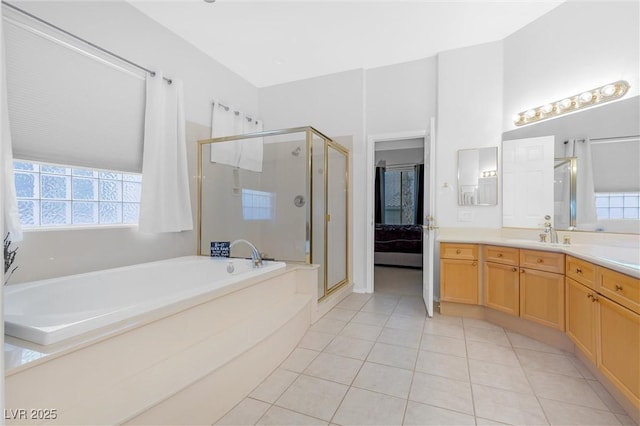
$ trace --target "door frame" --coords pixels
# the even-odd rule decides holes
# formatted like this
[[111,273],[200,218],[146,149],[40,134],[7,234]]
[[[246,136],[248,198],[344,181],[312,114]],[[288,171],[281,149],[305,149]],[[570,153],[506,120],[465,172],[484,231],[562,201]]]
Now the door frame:
[[425,150],[430,149],[427,143],[428,131],[426,130],[419,130],[387,133],[368,136],[365,149],[366,153],[366,227],[367,229],[365,243],[365,283],[366,281],[365,293],[374,293],[374,261],[375,231],[375,166],[375,143],[395,140],[405,140],[422,138],[424,142],[423,145]]

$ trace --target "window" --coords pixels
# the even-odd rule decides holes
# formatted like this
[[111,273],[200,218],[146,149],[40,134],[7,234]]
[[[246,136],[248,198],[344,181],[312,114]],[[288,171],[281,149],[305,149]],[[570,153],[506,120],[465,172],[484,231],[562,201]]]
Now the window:
[[275,193],[261,191],[242,188],[242,200],[243,220],[272,220],[274,217],[274,204]]
[[416,202],[415,197],[416,193],[415,170],[411,169],[396,170],[390,169],[385,171],[385,176],[384,180],[385,192],[384,208],[385,212],[384,220],[385,224],[415,224],[416,212]]
[[621,192],[619,193],[595,193],[596,213],[598,220],[615,219],[640,219],[640,192]]
[[20,222],[24,228],[125,224],[137,224],[139,216],[142,178],[141,174],[129,174],[118,172],[30,162],[18,160],[14,162],[14,175]]

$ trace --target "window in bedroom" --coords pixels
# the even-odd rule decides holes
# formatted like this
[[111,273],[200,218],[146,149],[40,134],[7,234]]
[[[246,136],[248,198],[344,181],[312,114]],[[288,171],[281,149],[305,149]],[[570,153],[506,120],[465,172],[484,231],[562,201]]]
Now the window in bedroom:
[[14,162],[14,176],[19,213],[21,225],[25,228],[35,228],[77,226],[91,226],[129,224],[137,224],[139,216],[142,178],[140,174],[119,172],[40,163],[19,160]]
[[416,186],[415,169],[412,168],[408,169],[386,169],[384,179],[384,220],[385,224],[415,224],[416,212]]

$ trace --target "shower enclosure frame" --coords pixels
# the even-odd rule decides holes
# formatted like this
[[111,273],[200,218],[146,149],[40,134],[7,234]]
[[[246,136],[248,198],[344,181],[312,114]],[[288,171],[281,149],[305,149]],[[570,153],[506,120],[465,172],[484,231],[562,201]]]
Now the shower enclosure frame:
[[[351,257],[350,248],[351,219],[350,204],[350,154],[349,150],[311,126],[299,127],[204,139],[197,141],[197,228],[196,236],[197,242],[197,255],[207,255],[202,252],[202,200],[203,146],[215,143],[244,140],[254,138],[282,135],[296,133],[304,133],[307,153],[306,178],[306,190],[308,198],[305,209],[307,230],[306,243],[309,251],[305,255],[305,264],[312,264],[314,259],[313,240],[313,206],[314,202],[313,185],[313,147],[314,135],[324,141],[323,145],[324,211],[324,223],[323,272],[324,280],[323,284],[324,294],[317,299],[322,300],[347,284],[350,280],[351,274],[350,261]],[[329,189],[329,148],[334,149],[345,157],[345,211],[346,219],[345,252],[345,278],[336,283],[332,283],[330,288],[328,281],[328,261],[329,237],[328,225],[330,218],[328,211]]]

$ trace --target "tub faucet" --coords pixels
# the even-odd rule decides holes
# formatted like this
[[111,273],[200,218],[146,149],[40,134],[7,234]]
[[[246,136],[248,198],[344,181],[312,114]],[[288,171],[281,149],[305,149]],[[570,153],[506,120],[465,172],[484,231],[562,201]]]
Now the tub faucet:
[[556,231],[552,226],[550,221],[551,217],[547,214],[545,217],[546,222],[544,224],[545,233],[550,235],[549,236],[549,242],[552,243],[558,243],[558,236]]
[[253,267],[256,268],[262,267],[263,264],[262,257],[258,249],[250,242],[246,240],[242,239],[239,239],[234,241],[230,244],[230,248],[237,244],[238,243],[244,243],[248,245],[251,249],[251,255]]

